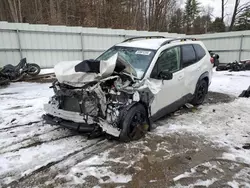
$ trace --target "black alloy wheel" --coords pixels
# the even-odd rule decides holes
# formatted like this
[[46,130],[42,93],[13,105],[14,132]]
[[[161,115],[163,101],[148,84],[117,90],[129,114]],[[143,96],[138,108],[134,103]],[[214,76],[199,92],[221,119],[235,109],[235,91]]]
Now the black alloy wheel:
[[202,80],[198,83],[195,94],[194,93],[194,97],[191,103],[191,104],[195,105],[199,105],[203,103],[205,99],[208,89],[208,85],[206,81],[204,80]]
[[130,108],[126,115],[125,115],[123,120],[121,123],[121,127],[122,127],[120,135],[120,140],[126,142],[134,140],[137,140],[145,136],[145,135],[149,129],[149,126],[147,114],[145,109],[143,105],[139,103]]

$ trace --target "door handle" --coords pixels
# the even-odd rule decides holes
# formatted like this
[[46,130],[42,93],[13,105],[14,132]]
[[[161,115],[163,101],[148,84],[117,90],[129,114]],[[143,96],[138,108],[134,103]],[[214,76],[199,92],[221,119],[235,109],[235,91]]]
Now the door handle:
[[178,80],[182,80],[184,77],[185,76],[180,76],[179,75]]

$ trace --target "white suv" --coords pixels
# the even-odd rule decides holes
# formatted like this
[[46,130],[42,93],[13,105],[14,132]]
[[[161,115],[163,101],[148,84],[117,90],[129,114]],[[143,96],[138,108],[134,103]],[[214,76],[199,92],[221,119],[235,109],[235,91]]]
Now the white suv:
[[213,63],[209,53],[203,43],[191,38],[178,38],[172,39],[156,36],[150,37],[137,37],[128,39],[123,42],[112,47],[95,60],[91,60],[67,62],[61,62],[55,66],[55,73],[58,80],[53,83],[54,95],[45,107],[46,113],[43,118],[49,123],[59,125],[82,132],[88,132],[93,135],[99,134],[105,132],[107,135],[118,138],[123,141],[127,141],[141,138],[147,131],[151,129],[152,122],[171,112],[176,110],[188,102],[197,105],[201,104],[204,100],[211,80]]

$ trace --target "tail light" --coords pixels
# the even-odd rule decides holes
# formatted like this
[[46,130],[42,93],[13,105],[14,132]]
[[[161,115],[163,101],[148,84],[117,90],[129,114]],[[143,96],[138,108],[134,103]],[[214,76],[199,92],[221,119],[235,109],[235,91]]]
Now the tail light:
[[211,64],[214,64],[214,58],[211,57],[210,60]]

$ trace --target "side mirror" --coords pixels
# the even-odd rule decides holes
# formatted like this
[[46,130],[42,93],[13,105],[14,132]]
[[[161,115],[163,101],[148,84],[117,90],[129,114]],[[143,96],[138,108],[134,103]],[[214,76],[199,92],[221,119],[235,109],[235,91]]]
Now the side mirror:
[[159,79],[167,80],[171,80],[173,77],[173,73],[170,72],[166,70],[162,71],[161,71],[158,76]]

